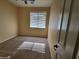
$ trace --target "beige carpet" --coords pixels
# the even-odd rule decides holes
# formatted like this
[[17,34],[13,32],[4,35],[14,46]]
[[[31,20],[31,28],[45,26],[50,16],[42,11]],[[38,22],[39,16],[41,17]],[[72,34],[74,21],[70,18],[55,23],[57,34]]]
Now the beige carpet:
[[[39,38],[39,37],[24,37],[24,36],[19,36],[19,37],[14,38],[7,41],[6,41],[0,44],[0,56],[4,57],[3,56],[11,56],[11,59],[51,59],[51,55],[50,55],[49,46],[47,41],[47,38]],[[23,47],[28,47],[28,49],[25,49]],[[24,49],[19,49],[20,47]],[[32,44],[31,43],[33,43],[33,46],[31,46]],[[32,48],[29,47],[30,45]],[[30,44],[28,44],[30,42]],[[42,52],[41,54],[40,52]],[[41,43],[41,44],[38,44]],[[28,50],[31,49],[31,50]],[[46,48],[44,49],[44,48]],[[46,52],[44,53],[44,52]],[[23,44],[24,43],[24,44]],[[35,43],[35,44],[34,43]],[[28,45],[27,44],[28,44]],[[23,46],[22,45],[23,45]],[[42,47],[43,46],[43,47]],[[41,47],[42,47],[42,48]],[[38,52],[37,51],[38,51]]]

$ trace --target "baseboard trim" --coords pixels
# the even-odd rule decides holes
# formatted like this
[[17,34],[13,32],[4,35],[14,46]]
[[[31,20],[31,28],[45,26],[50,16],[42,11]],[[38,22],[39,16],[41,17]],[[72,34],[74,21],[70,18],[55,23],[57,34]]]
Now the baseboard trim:
[[15,36],[10,37],[0,42],[0,44],[9,40],[17,37],[19,35],[15,35]]
[[18,36],[30,37],[38,37],[42,38],[46,38],[48,37],[42,36],[38,36],[26,35],[20,35]]

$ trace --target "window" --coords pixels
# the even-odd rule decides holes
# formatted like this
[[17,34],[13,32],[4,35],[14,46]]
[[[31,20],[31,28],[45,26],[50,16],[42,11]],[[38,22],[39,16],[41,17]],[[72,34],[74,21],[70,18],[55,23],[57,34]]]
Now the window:
[[47,13],[45,12],[31,12],[30,15],[30,28],[46,28],[46,17]]

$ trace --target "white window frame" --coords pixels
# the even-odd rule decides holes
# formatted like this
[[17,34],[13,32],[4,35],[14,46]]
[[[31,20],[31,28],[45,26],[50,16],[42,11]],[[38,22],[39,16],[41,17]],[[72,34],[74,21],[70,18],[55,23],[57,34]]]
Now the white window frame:
[[[30,28],[42,28],[43,29],[46,28],[46,19],[47,19],[47,12],[30,12]],[[32,20],[34,17],[37,17],[35,18],[36,20]],[[37,15],[32,16],[33,14],[37,14]],[[37,23],[34,23],[36,21]],[[41,16],[42,18],[40,19]],[[41,15],[44,14],[44,15]],[[43,16],[45,16],[43,17]],[[33,18],[32,17],[33,17]],[[42,19],[42,20],[41,20]],[[34,23],[34,24],[33,24]],[[42,24],[43,23],[43,24]],[[34,25],[34,26],[33,25]]]

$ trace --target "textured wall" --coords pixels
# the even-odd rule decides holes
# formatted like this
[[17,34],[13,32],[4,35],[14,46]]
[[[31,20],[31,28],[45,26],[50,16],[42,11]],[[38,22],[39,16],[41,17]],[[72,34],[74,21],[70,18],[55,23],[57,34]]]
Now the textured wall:
[[[49,14],[50,8],[43,8],[39,7],[41,8],[36,7],[38,8],[32,7],[31,8],[29,7],[25,8],[20,8],[18,9],[19,13],[18,11],[19,15],[19,35],[22,35],[33,36],[46,37],[47,37],[48,32],[48,28]],[[37,11],[42,12],[46,11],[48,13],[47,18],[46,20],[48,21],[46,22],[47,24],[45,29],[40,29],[30,28],[30,12],[39,12]]]
[[14,5],[10,4],[7,0],[0,0],[0,42],[6,41],[7,40],[16,36],[18,32],[18,30],[17,32],[18,28],[17,25],[18,27],[17,18],[17,9]]

